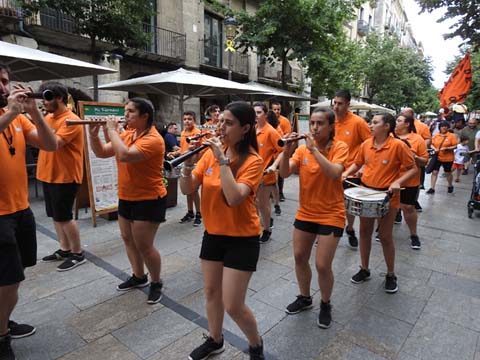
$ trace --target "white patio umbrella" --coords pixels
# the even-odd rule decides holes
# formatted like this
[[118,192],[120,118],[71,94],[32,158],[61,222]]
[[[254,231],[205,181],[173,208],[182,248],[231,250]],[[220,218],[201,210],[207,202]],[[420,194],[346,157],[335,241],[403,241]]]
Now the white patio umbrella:
[[329,99],[326,99],[326,100],[316,103],[312,104],[311,107],[325,107],[323,108],[333,107],[333,101]]
[[185,100],[196,97],[210,97],[214,95],[245,94],[259,93],[259,89],[245,84],[227,80],[180,68],[174,71],[160,73],[116,82],[99,86],[99,90],[106,90],[129,91],[142,93],[159,94],[175,97],[180,104],[180,112],[183,113],[183,105]]
[[116,70],[74,59],[18,45],[0,41],[0,62],[9,66],[12,71],[11,80],[25,82],[40,80],[45,80],[69,78],[112,73],[116,72]]
[[437,116],[437,113],[430,111],[428,111],[423,115],[428,116]]
[[376,104],[370,104],[372,107],[371,111],[374,112],[386,112],[392,114],[392,115],[396,113],[396,111],[389,108],[384,107]]
[[[350,102],[349,110],[372,110],[373,106],[372,105],[362,101],[353,100],[353,98]],[[311,107],[333,107],[333,101],[329,99],[325,100],[311,105]]]
[[[266,98],[282,98],[280,99],[295,101],[293,100],[302,101],[310,101],[312,98],[299,94],[298,94],[281,89],[270,86],[252,81],[247,83],[247,84],[259,90],[261,97]],[[249,96],[256,97],[256,93]]]

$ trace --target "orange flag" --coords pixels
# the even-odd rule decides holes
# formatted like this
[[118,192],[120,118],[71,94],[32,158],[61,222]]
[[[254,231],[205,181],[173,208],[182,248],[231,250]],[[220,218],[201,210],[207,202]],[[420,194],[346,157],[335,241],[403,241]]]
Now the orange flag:
[[462,103],[465,101],[473,81],[472,76],[471,61],[470,54],[469,51],[457,66],[439,94],[440,102],[442,108],[448,109],[448,106],[452,103]]

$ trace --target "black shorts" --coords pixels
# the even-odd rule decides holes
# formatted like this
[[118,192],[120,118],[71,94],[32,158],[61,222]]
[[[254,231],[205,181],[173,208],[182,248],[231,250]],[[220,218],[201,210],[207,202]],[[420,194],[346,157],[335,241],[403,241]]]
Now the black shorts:
[[[348,178],[345,180],[347,180],[352,183],[359,185],[361,184],[361,179],[359,178]],[[344,190],[350,188],[355,186],[344,181],[343,184],[343,188]]]
[[252,272],[256,271],[256,267],[259,257],[260,247],[259,236],[243,237],[236,237],[221,235],[213,235],[209,234],[205,231],[202,242],[200,258],[204,260],[223,262],[224,266],[238,270]]
[[37,248],[35,220],[31,210],[28,208],[12,214],[0,216],[0,286],[12,285],[20,282],[25,279],[24,272],[24,268],[34,266],[37,258]]
[[320,224],[312,222],[295,219],[294,223],[294,227],[299,230],[304,231],[310,233],[321,235],[329,235],[333,233],[334,237],[338,237],[339,238],[343,236],[343,228],[327,225]]
[[418,186],[416,187],[407,187],[403,190],[400,191],[400,202],[401,204],[410,205],[415,205],[417,201],[419,190]]
[[132,201],[119,199],[118,208],[118,214],[124,218],[131,221],[135,220],[140,221],[147,221],[155,223],[160,223],[165,221],[166,209],[166,201],[167,197],[165,195],[164,197],[152,200],[148,200]]
[[437,160],[434,165],[433,167],[433,171],[437,171],[440,170],[441,165],[442,166],[444,170],[445,173],[447,173],[451,172],[452,164],[453,166],[453,161],[447,162],[442,162]]
[[47,183],[43,182],[43,190],[45,201],[46,212],[48,217],[53,217],[53,220],[57,222],[66,222],[73,219],[73,215],[72,211],[75,198],[80,185],[76,183],[68,183],[64,184],[56,183]]

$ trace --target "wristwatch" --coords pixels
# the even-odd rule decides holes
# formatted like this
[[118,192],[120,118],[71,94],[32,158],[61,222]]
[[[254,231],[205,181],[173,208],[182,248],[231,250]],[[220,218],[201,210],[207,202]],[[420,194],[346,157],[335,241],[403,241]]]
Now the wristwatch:
[[228,158],[223,159],[219,160],[219,165],[222,166],[226,165],[230,165],[230,159]]

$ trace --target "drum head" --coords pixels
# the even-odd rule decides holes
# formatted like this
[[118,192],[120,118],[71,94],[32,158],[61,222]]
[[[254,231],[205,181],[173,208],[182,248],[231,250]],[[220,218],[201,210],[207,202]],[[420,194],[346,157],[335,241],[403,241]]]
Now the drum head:
[[372,189],[364,187],[353,187],[344,190],[344,194],[349,197],[354,199],[366,201],[382,201],[385,199],[386,193],[384,192],[380,192],[377,190]]

